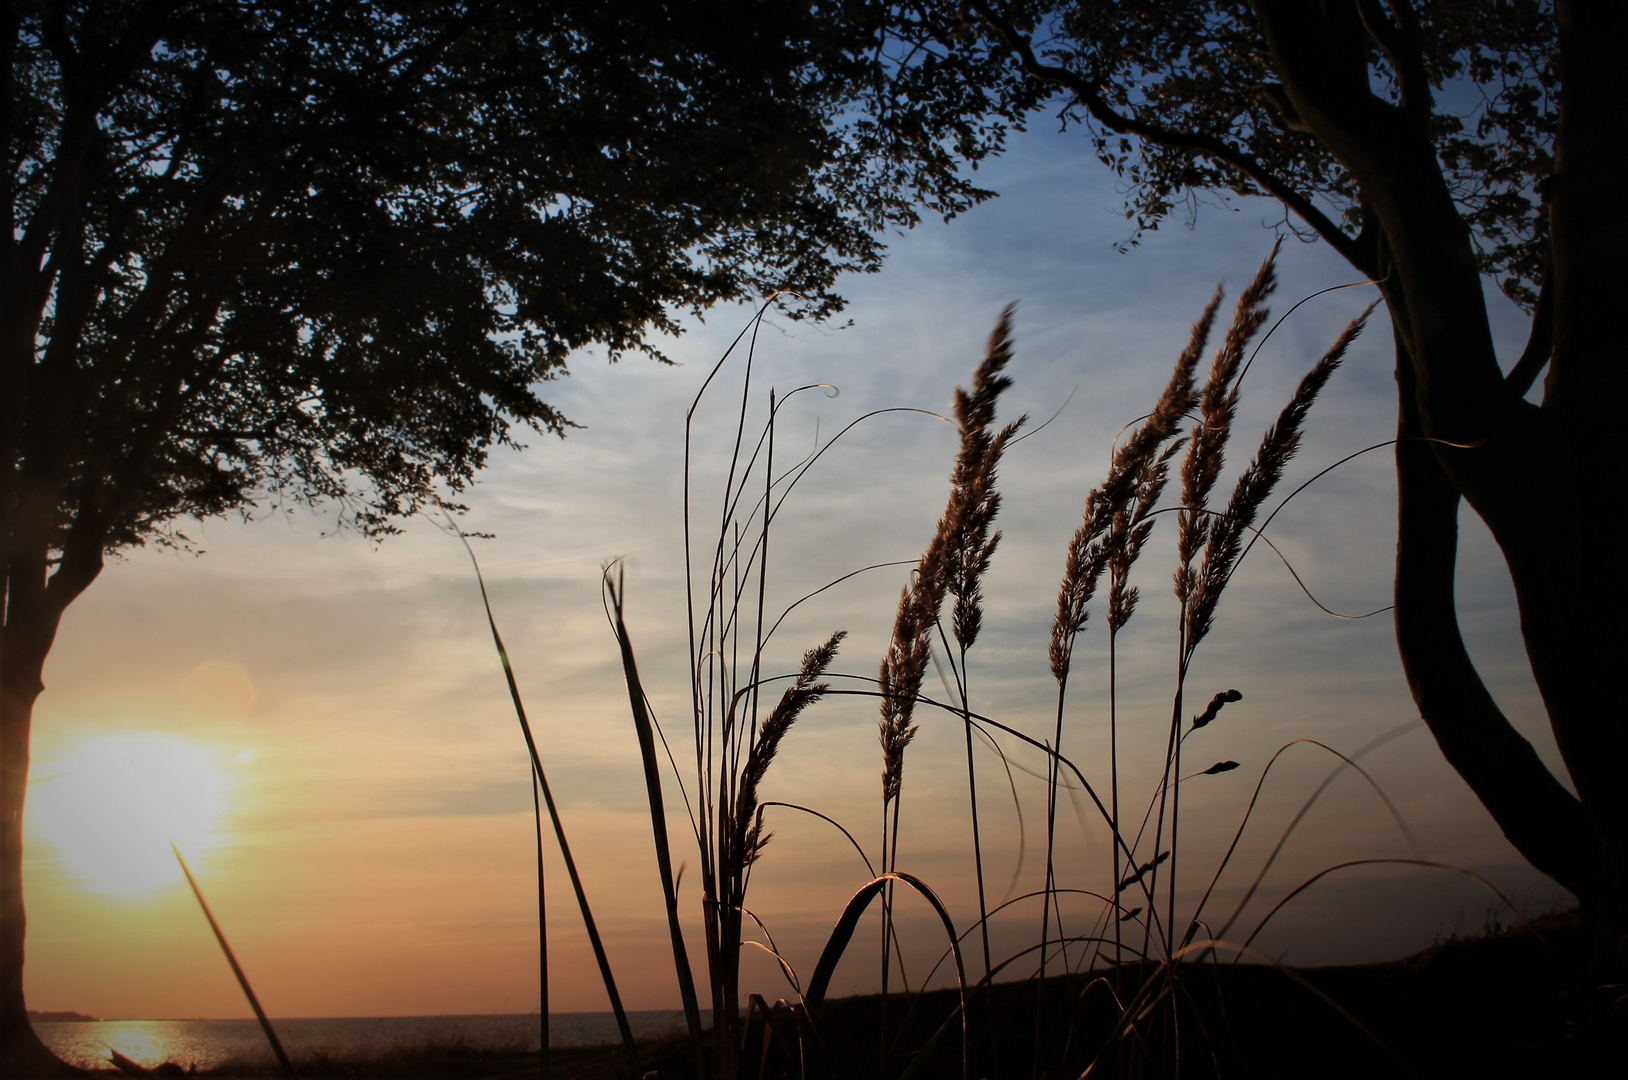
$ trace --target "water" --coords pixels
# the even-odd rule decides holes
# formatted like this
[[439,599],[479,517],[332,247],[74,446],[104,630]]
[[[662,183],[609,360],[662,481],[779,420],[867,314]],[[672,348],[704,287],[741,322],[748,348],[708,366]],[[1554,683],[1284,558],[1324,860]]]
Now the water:
[[[272,1060],[271,1052],[256,1021],[251,1020],[142,1020],[52,1023],[36,1022],[35,1028],[47,1047],[68,1063],[85,1068],[100,1068],[108,1065],[111,1049],[148,1068],[166,1062],[206,1069],[233,1059]],[[462,1042],[474,1048],[514,1051],[536,1051],[541,1044],[538,1017],[534,1015],[277,1019],[272,1024],[287,1052],[296,1060],[317,1051],[336,1057],[367,1056],[394,1048]],[[620,1040],[612,1013],[559,1013],[550,1016],[550,1046],[559,1047],[597,1045]],[[683,1012],[676,1009],[628,1013],[634,1035],[640,1038],[684,1030]]]

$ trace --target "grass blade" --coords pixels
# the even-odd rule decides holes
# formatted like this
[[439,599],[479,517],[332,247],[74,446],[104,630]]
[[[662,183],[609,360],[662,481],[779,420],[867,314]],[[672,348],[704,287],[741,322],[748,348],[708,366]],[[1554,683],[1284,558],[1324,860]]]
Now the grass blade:
[[[543,767],[506,648],[496,625],[484,579],[474,552],[463,532],[449,518],[448,524],[465,548],[476,574],[489,627],[503,669],[513,705],[526,743],[537,785],[541,791],[583,919],[585,927],[618,1027],[632,1076],[641,1077],[642,1070],[636,1045],[603,944],[584,889]],[[545,1041],[543,1052],[546,1058],[549,1050]]]
[[172,839],[170,846],[185,877],[208,923],[253,1011],[258,1022],[269,1043],[283,1074],[289,1078],[295,1075],[294,1068],[265,1013],[190,870]]
[[646,704],[633,650],[623,617],[624,582],[619,571],[617,581],[613,583],[607,569],[604,579],[611,606],[632,714],[640,746],[650,808],[655,853],[664,896],[675,967],[698,1076],[705,1075],[701,1024],[696,989],[679,918],[661,784],[659,763],[656,755],[653,725]]
[[966,973],[960,942],[961,937],[943,904],[931,888],[913,875],[900,872],[889,872],[878,877],[865,885],[851,898],[835,926],[821,955],[803,998],[806,1009],[812,1014],[819,1011],[837,965],[851,940],[859,921],[871,903],[893,882],[904,883],[923,897],[938,916],[948,936],[956,965],[959,991],[959,1009],[962,1025],[962,1073],[964,1080],[970,1077],[969,1041]]
[[537,892],[539,937],[540,1043],[540,1080],[550,1080],[550,1026],[547,927],[545,900],[545,872],[540,791],[536,775],[529,775],[533,797],[537,852]]

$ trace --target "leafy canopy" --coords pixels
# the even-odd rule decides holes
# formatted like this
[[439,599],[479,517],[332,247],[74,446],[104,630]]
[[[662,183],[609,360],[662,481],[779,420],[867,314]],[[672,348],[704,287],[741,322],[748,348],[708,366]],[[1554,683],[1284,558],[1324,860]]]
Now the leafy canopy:
[[535,393],[581,347],[657,355],[650,331],[677,332],[676,313],[790,287],[806,298],[797,314],[825,316],[842,306],[832,287],[841,271],[877,269],[883,229],[914,225],[920,207],[951,216],[985,196],[955,170],[997,148],[1005,129],[988,121],[981,91],[895,103],[875,29],[843,17],[837,0],[799,4],[696,2],[366,2],[214,0],[21,3],[7,5],[6,200],[13,222],[0,278],[0,506],[12,563],[37,540],[66,561],[150,539],[175,541],[171,522],[276,500],[337,500],[347,521],[376,533],[421,503],[436,480],[461,491],[494,445],[512,445],[522,429],[561,433],[569,422]]

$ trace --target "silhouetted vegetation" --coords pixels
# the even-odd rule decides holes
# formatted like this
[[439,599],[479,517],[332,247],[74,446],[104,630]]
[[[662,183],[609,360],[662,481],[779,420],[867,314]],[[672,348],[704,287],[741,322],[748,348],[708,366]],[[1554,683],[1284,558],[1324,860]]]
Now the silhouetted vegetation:
[[[662,783],[677,782],[703,862],[701,907],[714,1015],[729,1018],[704,1032],[687,993],[690,1033],[657,1075],[712,1077],[1073,1075],[1111,1069],[1122,1076],[1210,1075],[1209,1064],[1285,1053],[1295,1040],[1259,1047],[1263,1001],[1324,1037],[1362,1038],[1387,1062],[1419,1050],[1418,1032],[1401,1029],[1394,1048],[1329,988],[1366,1000],[1371,987],[1401,982],[1291,971],[1252,950],[1253,941],[1286,904],[1331,873],[1380,862],[1477,875],[1426,859],[1356,859],[1328,867],[1244,921],[1278,852],[1334,777],[1355,770],[1395,815],[1389,799],[1358,762],[1369,747],[1350,757],[1311,739],[1295,739],[1265,763],[1231,845],[1195,905],[1178,907],[1182,786],[1240,767],[1224,757],[1203,769],[1182,764],[1243,694],[1224,689],[1198,711],[1184,706],[1186,675],[1195,652],[1220,616],[1219,601],[1241,559],[1267,538],[1261,529],[1298,489],[1267,513],[1266,505],[1297,450],[1308,413],[1368,317],[1362,314],[1309,369],[1219,509],[1212,508],[1255,339],[1265,327],[1275,282],[1275,251],[1241,295],[1229,329],[1205,370],[1200,367],[1222,298],[1211,300],[1151,412],[1122,431],[1104,482],[1087,494],[1081,526],[1067,546],[1048,660],[1059,691],[1054,734],[1045,742],[973,708],[966,662],[982,619],[982,578],[998,550],[996,466],[1024,421],[996,426],[997,399],[1010,384],[1011,311],[1002,316],[969,389],[956,392],[954,415],[961,439],[945,511],[901,596],[890,642],[875,680],[832,669],[841,632],[807,653],[794,676],[769,671],[770,641],[792,609],[765,606],[776,517],[811,470],[868,412],[789,465],[775,464],[775,431],[784,402],[771,389],[761,414],[751,404],[755,345],[745,344],[727,473],[712,539],[697,544],[688,527],[690,510],[703,506],[685,469],[693,716],[687,741],[663,729],[650,709],[624,614],[625,585],[618,568],[606,571],[606,610],[617,639],[649,789],[655,846],[681,988],[694,985],[674,883]],[[1047,847],[1042,886],[989,910],[981,887],[978,919],[958,925],[928,882],[908,873],[897,825],[909,744],[926,717],[957,723],[1009,765],[1014,754],[1039,756],[1047,786]],[[1104,581],[1107,633],[1118,634],[1138,607],[1137,562],[1161,517],[1175,529],[1176,672],[1166,750],[1154,790],[1141,797],[1120,790],[1117,733],[1108,760],[1083,769],[1064,752],[1070,675],[1116,681],[1112,649],[1106,672],[1074,672],[1074,651]],[[757,945],[775,957],[793,991],[774,1004],[738,985],[749,873],[769,840],[763,814],[771,808],[811,813],[841,831],[875,875],[841,912],[815,968],[799,972],[774,944],[772,920],[750,914]],[[874,852],[819,808],[765,800],[762,787],[778,754],[795,753],[794,725],[801,712],[834,695],[874,698],[880,707],[882,833]],[[1245,869],[1232,861],[1277,761],[1296,745],[1330,753],[1334,770],[1287,825],[1265,865]],[[933,973],[891,996],[896,934],[891,907],[910,893],[928,902],[946,932],[948,947],[934,971],[954,972],[955,989],[921,993]],[[1084,792],[1109,832],[1110,856],[1102,867],[1058,866],[1051,847],[1059,791]],[[840,1002],[825,1000],[831,979],[872,907],[880,911],[881,994]],[[1014,904],[1039,909],[1035,941],[1008,957],[972,952],[992,916]],[[1254,876],[1230,912],[1208,908],[1227,874]],[[971,871],[978,876],[978,781],[968,754]],[[657,759],[656,745],[694,748],[693,774],[672,755],[670,774]],[[929,664],[944,664],[950,701],[923,692]],[[689,418],[744,340],[744,333],[709,375]],[[1101,910],[1064,920],[1063,897]],[[1160,506],[1172,467],[1179,471],[1179,498]],[[652,1061],[628,1040],[635,1075]],[[786,680],[772,707],[758,695]]]
[[575,349],[656,354],[650,331],[678,331],[677,314],[788,287],[799,291],[801,316],[838,311],[837,274],[879,266],[882,229],[913,225],[922,209],[950,216],[985,196],[956,171],[1000,144],[981,96],[923,99],[900,126],[867,122],[887,65],[875,50],[876,30],[842,18],[843,5],[456,2],[104,3],[17,0],[4,5],[7,240],[0,270],[0,804],[0,1068],[51,1068],[24,1015],[21,835],[31,716],[61,614],[99,576],[106,554],[146,542],[191,547],[177,521],[318,503],[340,524],[377,536],[438,494],[456,497],[496,447],[518,447],[523,430],[563,435],[571,423],[539,395]]
[[[716,534],[696,544],[686,503],[693,774],[673,763],[696,841],[714,1031],[702,1031],[666,828],[662,753],[673,748],[645,700],[618,575],[605,588],[639,741],[686,1036],[650,1044],[532,1058],[446,1045],[363,1063],[321,1056],[297,1063],[306,1076],[476,1076],[538,1067],[737,1078],[956,1075],[1574,1074],[1622,1044],[1622,977],[1628,957],[1628,729],[1614,720],[1608,682],[1626,643],[1614,532],[1591,519],[1623,501],[1623,444],[1599,409],[1625,396],[1618,318],[1628,87],[1616,74],[1628,6],[1565,0],[1279,0],[751,5],[482,4],[16,4],[6,6],[9,246],[0,274],[0,559],[0,1066],[11,1076],[57,1068],[29,1028],[22,989],[21,826],[32,712],[59,619],[115,552],[144,542],[190,547],[177,521],[309,503],[369,535],[469,484],[491,450],[571,425],[538,394],[576,348],[657,355],[648,335],[720,300],[786,296],[797,318],[837,312],[836,275],[879,266],[881,230],[963,210],[985,196],[956,171],[998,149],[1009,125],[1049,102],[1125,181],[1135,237],[1206,193],[1276,197],[1288,229],[1330,245],[1379,291],[1392,319],[1399,385],[1396,634],[1412,695],[1443,752],[1524,857],[1579,898],[1582,916],[1383,967],[1307,971],[1235,963],[1279,908],[1342,863],[1303,883],[1250,928],[1241,921],[1272,860],[1229,916],[1208,909],[1232,849],[1193,910],[1178,909],[1183,785],[1240,767],[1218,754],[1191,759],[1239,691],[1206,687],[1191,707],[1186,675],[1238,564],[1256,544],[1308,413],[1363,319],[1313,365],[1223,502],[1219,486],[1250,344],[1266,322],[1272,262],[1243,293],[1225,340],[1199,377],[1220,297],[1203,314],[1165,390],[1119,446],[1067,549],[1048,658],[1058,704],[1049,740],[978,712],[966,661],[982,626],[982,577],[998,551],[996,471],[1022,423],[995,422],[1012,350],[1004,318],[954,416],[962,440],[946,509],[902,596],[876,679],[832,671],[841,633],[810,643],[796,673],[769,672],[766,649],[785,614],[764,607],[771,535],[779,507],[840,434],[789,467],[775,460],[776,397],[757,415],[745,378]],[[738,984],[750,873],[769,842],[766,811],[822,812],[767,800],[764,783],[803,711],[837,694],[879,704],[881,844],[871,851],[836,821],[871,870],[811,973],[782,962],[796,1000],[771,1003]],[[1175,685],[1155,790],[1121,792],[1116,707],[1108,762],[1087,771],[1065,753],[1075,643],[1095,603],[1107,631],[1112,702],[1116,635],[1137,610],[1136,563],[1164,513],[1176,531]],[[1452,594],[1461,498],[1489,525],[1513,578],[1528,656],[1571,782],[1553,776],[1496,705],[1463,645]],[[1046,857],[1034,944],[1007,958],[991,954],[979,820],[976,746],[1037,757],[1047,783]],[[909,743],[929,712],[964,733],[978,920],[960,926],[898,850]],[[942,921],[955,989],[893,993],[896,906],[919,896]],[[1085,793],[1112,839],[1090,881],[1066,880],[1052,850],[1059,791]],[[871,904],[880,912],[880,996],[826,1002],[831,977]],[[1495,354],[1483,286],[1487,276],[1533,315],[1528,347],[1508,365]],[[514,701],[562,852],[570,852],[511,673]],[[612,1002],[617,989],[574,866],[570,873]],[[1063,922],[1056,900],[1065,893],[1100,905],[1086,928]],[[946,666],[949,701],[922,692],[933,659]],[[1375,788],[1356,758],[1322,747]]]
[[[1575,0],[1204,0],[1123,0],[1107,4],[1054,0],[976,0],[893,4],[895,30],[920,59],[941,50],[1026,88],[1084,136],[1127,187],[1128,244],[1178,211],[1195,220],[1207,199],[1263,194],[1283,204],[1283,229],[1327,244],[1380,290],[1392,319],[1400,396],[1396,460],[1400,492],[1395,618],[1398,644],[1412,694],[1440,749],[1524,858],[1576,895],[1596,926],[1601,980],[1619,981],[1628,963],[1628,728],[1608,718],[1614,660],[1628,646],[1613,529],[1553,527],[1553,507],[1618,506],[1624,498],[1624,444],[1593,412],[1626,391],[1617,309],[1628,228],[1621,213],[1628,139],[1628,91],[1617,73],[1619,44],[1628,39],[1628,6]],[[1505,717],[1462,644],[1453,594],[1459,500],[1484,520],[1504,555],[1519,604],[1527,654],[1568,774],[1558,779]],[[1497,356],[1482,284],[1487,277],[1532,315],[1529,341],[1518,358]],[[1540,404],[1525,399],[1546,368]]]

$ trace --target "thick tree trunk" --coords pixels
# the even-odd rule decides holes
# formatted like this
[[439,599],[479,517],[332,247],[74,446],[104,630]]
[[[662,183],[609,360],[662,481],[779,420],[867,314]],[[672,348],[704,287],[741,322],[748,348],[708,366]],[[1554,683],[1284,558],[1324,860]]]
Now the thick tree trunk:
[[1615,677],[1628,647],[1628,585],[1618,533],[1606,523],[1620,516],[1628,491],[1620,422],[1612,416],[1628,392],[1628,341],[1620,314],[1628,278],[1622,263],[1628,251],[1628,221],[1622,212],[1628,174],[1628,83],[1622,78],[1620,51],[1628,35],[1628,6],[1611,0],[1562,1],[1556,5],[1560,28],[1562,86],[1554,179],[1548,192],[1555,275],[1555,336],[1542,439],[1551,452],[1550,493],[1563,496],[1548,512],[1520,522],[1531,543],[1548,549],[1515,572],[1515,582],[1532,661],[1567,764],[1600,843],[1608,882],[1599,927],[1603,945],[1614,949],[1619,970],[1628,969],[1628,725]]
[[32,649],[7,627],[0,655],[0,1074],[8,1078],[58,1074],[66,1069],[42,1044],[28,1021],[23,987],[26,922],[22,875],[23,817],[29,762],[29,742],[33,704],[39,695],[43,650]]
[[103,565],[104,534],[98,529],[96,513],[82,511],[64,550],[53,560],[54,500],[38,497],[40,492],[54,492],[52,485],[33,483],[26,476],[17,489],[35,499],[18,499],[1,518],[4,561],[0,585],[5,607],[0,612],[0,1077],[54,1076],[76,1072],[48,1053],[27,1020],[23,981],[26,925],[23,890],[22,840],[33,707],[43,689],[43,668],[65,608],[95,580]]
[[1443,754],[1479,798],[1514,847],[1535,866],[1581,898],[1593,899],[1601,890],[1598,854],[1581,804],[1551,774],[1529,742],[1513,728],[1484,685],[1463,643],[1455,609],[1455,572],[1460,494],[1437,462],[1435,447],[1424,437],[1416,406],[1412,364],[1399,339],[1397,349],[1400,416],[1396,453],[1399,505],[1394,618],[1399,651],[1411,694]]
[[[1549,485],[1535,485],[1524,513],[1497,516],[1483,513],[1506,558],[1514,584],[1526,650],[1560,750],[1581,801],[1600,860],[1600,891],[1590,900],[1601,932],[1620,954],[1628,941],[1628,740],[1617,682],[1628,639],[1624,631],[1625,582],[1616,530],[1605,525],[1605,517],[1621,513],[1621,498],[1606,491],[1618,478],[1601,476],[1622,469],[1622,452],[1590,453],[1585,439],[1550,422],[1550,445],[1568,451],[1549,458]],[[1465,494],[1475,506],[1486,489],[1473,488]]]
[[[1613,532],[1599,523],[1622,512],[1624,452],[1610,413],[1624,398],[1621,261],[1628,241],[1622,210],[1628,98],[1614,53],[1628,34],[1628,4],[1561,1],[1561,110],[1554,177],[1546,190],[1553,224],[1554,348],[1546,404],[1533,407],[1503,378],[1493,346],[1472,239],[1443,175],[1430,130],[1431,102],[1422,64],[1401,56],[1402,100],[1392,105],[1372,95],[1368,83],[1368,40],[1354,5],[1255,0],[1286,93],[1302,122],[1350,171],[1382,234],[1387,298],[1404,353],[1403,429],[1437,442],[1398,446],[1403,501],[1398,570],[1398,639],[1413,691],[1441,746],[1524,855],[1578,893],[1594,913],[1608,950],[1621,955],[1628,937],[1628,731],[1609,683],[1628,643],[1623,612],[1628,588]],[[1443,478],[1487,524],[1504,555],[1517,596],[1527,656],[1583,811],[1581,821],[1496,709],[1463,652],[1451,606],[1454,500]]]
[[[1607,527],[1628,497],[1619,427],[1608,412],[1623,402],[1625,341],[1619,314],[1625,281],[1621,263],[1628,239],[1621,208],[1628,157],[1628,98],[1611,54],[1628,32],[1628,6],[1613,3],[1560,4],[1563,84],[1555,172],[1548,190],[1553,228],[1554,350],[1543,408],[1513,402],[1484,406],[1480,413],[1440,400],[1454,384],[1448,379],[1435,400],[1421,386],[1415,398],[1425,432],[1450,438],[1458,430],[1476,443],[1471,449],[1438,448],[1437,455],[1453,483],[1487,524],[1505,557],[1515,589],[1527,655],[1561,753],[1581,801],[1599,865],[1597,885],[1583,898],[1595,917],[1602,952],[1615,954],[1618,967],[1628,959],[1628,729],[1612,682],[1628,646],[1628,575],[1623,575],[1617,531]],[[1450,316],[1445,329],[1412,320],[1427,371],[1430,353],[1449,353],[1453,345],[1440,340],[1461,324],[1452,305],[1431,309]],[[1421,282],[1410,307],[1439,300]]]

